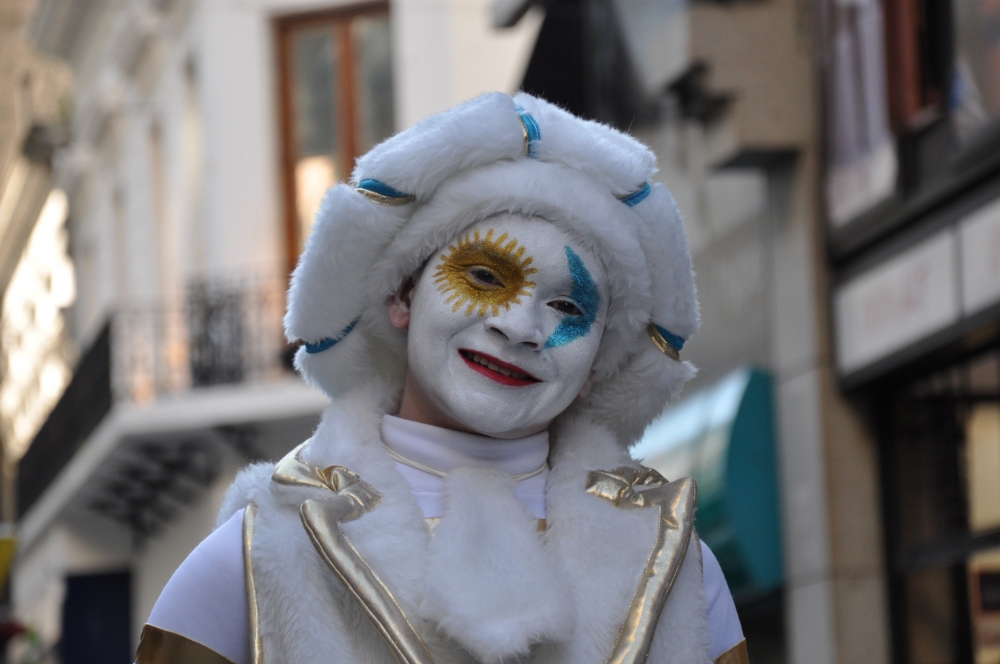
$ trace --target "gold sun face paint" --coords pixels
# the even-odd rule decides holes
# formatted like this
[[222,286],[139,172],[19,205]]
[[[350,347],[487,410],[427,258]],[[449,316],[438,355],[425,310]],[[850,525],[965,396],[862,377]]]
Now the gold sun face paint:
[[521,297],[529,295],[535,283],[527,278],[538,270],[530,266],[533,261],[532,256],[524,256],[527,250],[505,232],[494,239],[494,229],[490,229],[483,238],[478,229],[450,246],[447,254],[443,256],[433,276],[438,291],[447,297],[446,302],[452,303],[452,311],[458,312],[464,306],[466,315],[497,315],[502,307],[508,311],[512,304],[521,304]]

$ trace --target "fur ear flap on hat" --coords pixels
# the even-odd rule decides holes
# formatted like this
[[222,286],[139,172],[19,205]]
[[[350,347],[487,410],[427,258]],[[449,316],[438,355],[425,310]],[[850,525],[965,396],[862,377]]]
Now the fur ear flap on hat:
[[385,302],[426,260],[470,225],[499,213],[517,213],[546,219],[561,226],[594,250],[606,266],[610,287],[609,313],[595,367],[594,386],[587,398],[573,407],[614,430],[623,443],[631,443],[694,373],[694,367],[679,358],[684,342],[698,329],[699,317],[692,268],[683,225],[674,200],[662,184],[649,182],[656,170],[655,155],[638,141],[610,127],[576,117],[543,100],[524,94],[489,93],[424,121],[386,140],[359,159],[350,183],[331,188],[320,208],[313,231],[292,278],[285,327],[288,340],[305,342],[295,357],[299,371],[332,398],[377,378],[401,391],[406,367],[406,335],[389,324]]

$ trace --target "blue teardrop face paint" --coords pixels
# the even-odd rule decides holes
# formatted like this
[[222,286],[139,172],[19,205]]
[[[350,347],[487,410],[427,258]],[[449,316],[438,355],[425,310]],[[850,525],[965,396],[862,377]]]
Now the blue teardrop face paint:
[[565,316],[545,344],[545,348],[557,348],[570,343],[575,340],[586,336],[590,331],[597,317],[601,300],[599,290],[581,258],[569,247],[569,246],[565,246],[569,269],[572,279],[572,287],[570,295],[582,312],[582,314]]

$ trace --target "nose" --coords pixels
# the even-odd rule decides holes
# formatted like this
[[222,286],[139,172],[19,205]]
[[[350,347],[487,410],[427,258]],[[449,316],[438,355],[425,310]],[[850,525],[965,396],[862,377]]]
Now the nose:
[[516,305],[509,310],[502,310],[498,315],[489,317],[485,322],[487,328],[491,334],[499,335],[507,343],[537,350],[543,347],[545,340],[545,335],[542,329],[540,320],[530,302],[520,306]]

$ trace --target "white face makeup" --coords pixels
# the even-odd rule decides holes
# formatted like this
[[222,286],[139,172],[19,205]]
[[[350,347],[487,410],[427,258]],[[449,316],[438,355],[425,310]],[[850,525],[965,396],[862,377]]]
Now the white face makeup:
[[601,340],[608,307],[607,277],[598,259],[558,227],[548,222],[516,216],[495,217],[473,226],[429,260],[412,294],[408,340],[408,388],[420,391],[420,400],[444,421],[485,435],[512,439],[542,430],[571,403],[586,383]]

